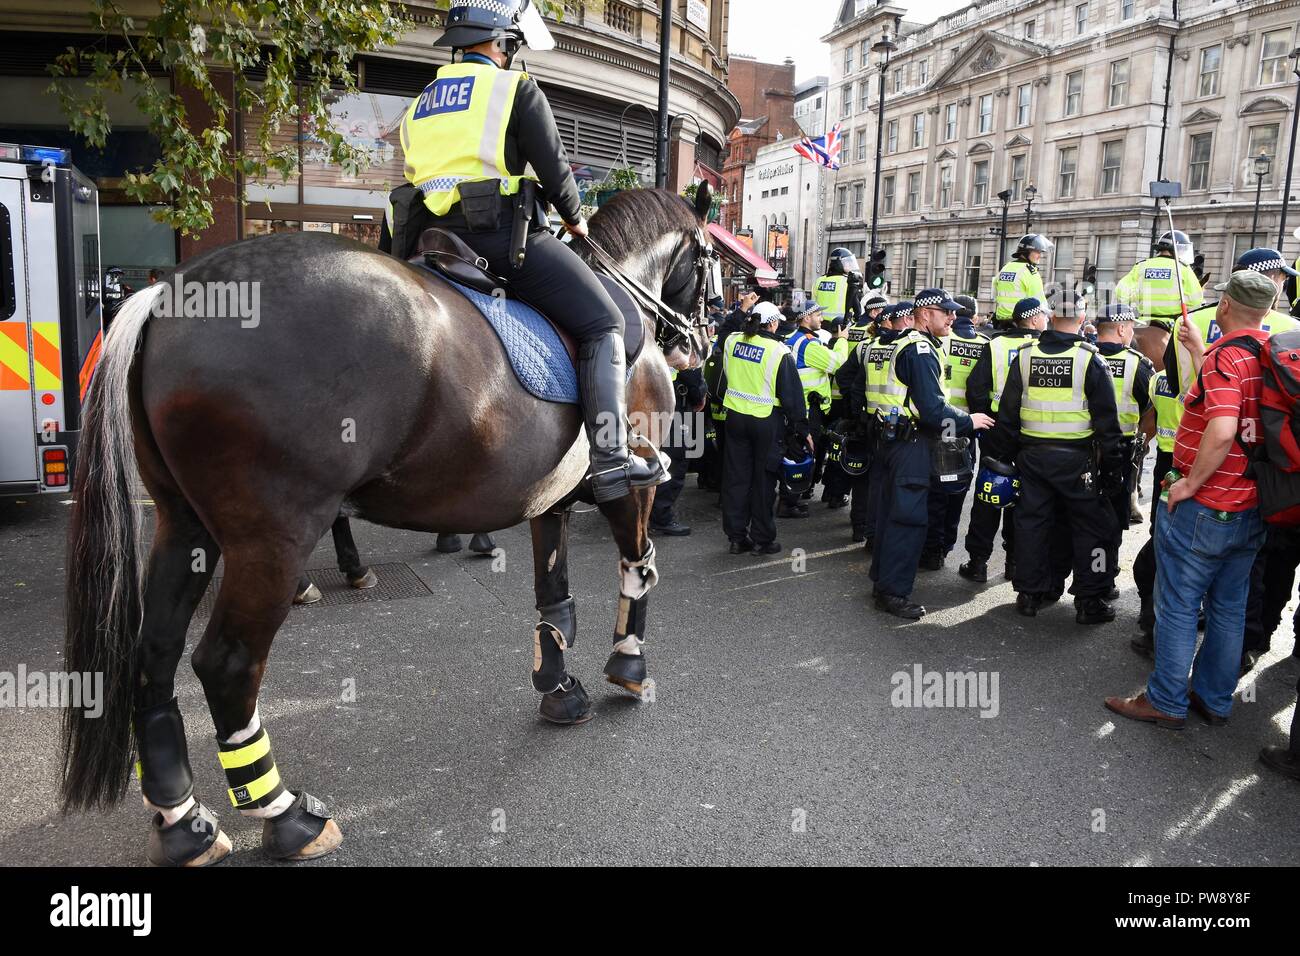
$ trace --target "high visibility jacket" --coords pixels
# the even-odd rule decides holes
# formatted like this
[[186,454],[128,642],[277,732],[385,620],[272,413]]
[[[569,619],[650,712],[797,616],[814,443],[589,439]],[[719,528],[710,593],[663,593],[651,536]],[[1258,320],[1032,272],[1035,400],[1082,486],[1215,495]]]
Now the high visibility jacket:
[[1010,368],[1020,350],[1035,340],[1027,331],[1022,334],[1010,333],[994,337],[989,342],[991,368],[993,387],[990,406],[992,412],[996,415],[1001,397],[1005,389]]
[[1008,321],[1012,319],[1014,307],[1021,299],[1031,297],[1044,299],[1044,284],[1036,266],[1017,260],[1008,261],[996,274],[993,283],[993,293],[995,301],[995,318],[1000,321]]
[[814,302],[822,308],[825,316],[832,319],[842,319],[846,312],[846,305],[849,286],[849,277],[845,275],[824,275],[818,279],[813,295]]
[[1080,343],[1061,353],[1047,355],[1037,342],[1019,351],[1018,360],[1022,381],[1021,420],[1021,435],[1029,437],[1060,441],[1083,440],[1092,437],[1090,410],[1084,391],[1087,370],[1096,351],[1094,347]]
[[1146,321],[1154,319],[1170,322],[1181,316],[1179,274],[1181,274],[1181,299],[1189,311],[1201,305],[1204,300],[1203,289],[1192,268],[1170,257],[1158,256],[1138,262],[1116,285],[1115,296],[1119,303],[1131,306]]
[[795,360],[806,400],[811,404],[810,396],[815,393],[821,396],[820,406],[823,411],[829,408],[832,398],[832,375],[839,367],[842,360],[829,348],[816,339],[810,338],[802,329],[798,329],[784,341]]
[[966,391],[968,377],[977,360],[989,346],[989,340],[977,333],[969,337],[960,336],[953,330],[945,341],[945,361],[944,380],[949,404],[964,412],[970,412]]
[[866,392],[865,397],[866,411],[887,419],[895,408],[900,419],[916,418],[918,414],[909,396],[909,388],[898,378],[896,367],[898,357],[905,348],[923,340],[922,334],[910,328],[886,344],[876,340],[859,347],[865,349],[864,362],[866,373]]
[[405,157],[405,178],[423,193],[426,207],[436,216],[446,215],[460,199],[459,184],[469,181],[499,180],[501,196],[517,194],[523,179],[533,177],[507,171],[505,150],[508,127],[519,83],[527,74],[478,63],[456,63],[439,68],[437,76],[411,104],[401,122],[400,138]]
[[[852,350],[852,344],[847,338],[837,337],[832,340],[830,349],[837,359],[836,369],[842,367],[849,357]],[[838,400],[843,397],[835,375],[832,371],[830,378],[831,400]]]
[[1103,357],[1107,364],[1113,381],[1121,433],[1126,437],[1132,438],[1136,435],[1140,416],[1140,412],[1134,392],[1134,385],[1137,372],[1143,357],[1131,348],[1115,354]]
[[[1175,325],[1173,332],[1175,368],[1176,375],[1174,379],[1179,394],[1185,396],[1196,376],[1196,370],[1192,365],[1189,353],[1178,338],[1178,332],[1182,322],[1181,317]],[[1206,348],[1223,336],[1217,322],[1215,310],[1206,308],[1188,316],[1199,331]],[[1300,328],[1300,320],[1271,309],[1261,322],[1261,330],[1271,335]]]
[[724,372],[727,384],[723,407],[757,418],[767,418],[780,403],[776,394],[776,376],[782,358],[790,353],[783,343],[763,336],[733,333],[724,344]]
[[1160,451],[1171,453],[1174,449],[1176,434],[1182,414],[1182,403],[1176,391],[1172,386],[1166,372],[1162,370],[1153,377],[1152,398],[1156,415],[1156,436],[1157,446]]
[[[1293,287],[1295,291],[1291,303],[1293,313],[1300,309],[1300,278],[1293,278]],[[1293,267],[1297,272],[1300,272],[1300,257],[1297,257]]]

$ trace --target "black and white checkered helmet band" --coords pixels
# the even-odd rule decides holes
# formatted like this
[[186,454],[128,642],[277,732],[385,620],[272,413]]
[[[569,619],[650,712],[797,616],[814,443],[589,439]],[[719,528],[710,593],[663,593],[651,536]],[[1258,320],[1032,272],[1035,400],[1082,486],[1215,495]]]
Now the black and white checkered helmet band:
[[1278,257],[1277,259],[1267,260],[1243,266],[1243,270],[1262,272],[1278,271],[1287,268],[1287,263]]
[[1016,311],[1013,317],[1017,320],[1029,318],[1044,314],[1048,311],[1044,305],[1040,304],[1023,311]]
[[945,301],[945,297],[938,295],[922,296],[914,300],[914,308],[922,308],[936,306]]

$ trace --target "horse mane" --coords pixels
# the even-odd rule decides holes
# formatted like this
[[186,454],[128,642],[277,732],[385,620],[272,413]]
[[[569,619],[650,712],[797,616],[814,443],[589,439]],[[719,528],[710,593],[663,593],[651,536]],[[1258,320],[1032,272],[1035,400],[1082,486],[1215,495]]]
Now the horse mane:
[[622,261],[651,249],[667,232],[680,230],[692,232],[701,227],[692,204],[683,197],[669,190],[642,188],[621,191],[600,207],[592,217],[589,224],[593,235],[614,259]]

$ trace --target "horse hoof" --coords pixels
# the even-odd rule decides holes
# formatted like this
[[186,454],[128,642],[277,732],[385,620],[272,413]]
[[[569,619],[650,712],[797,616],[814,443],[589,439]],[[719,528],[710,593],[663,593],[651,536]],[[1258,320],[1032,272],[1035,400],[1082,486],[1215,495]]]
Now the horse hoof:
[[492,555],[496,547],[494,542],[490,534],[482,533],[475,533],[472,538],[469,547],[471,551],[483,555]]
[[371,569],[367,568],[364,574],[358,577],[348,579],[351,587],[362,590],[376,587],[378,583],[378,578]]
[[441,553],[449,554],[459,552],[463,547],[461,538],[459,534],[437,534],[436,550]]
[[310,605],[319,602],[323,596],[319,589],[313,584],[309,584],[307,588],[293,598],[294,605]]
[[223,831],[218,833],[217,838],[209,849],[194,859],[184,864],[184,866],[196,868],[203,867],[216,863],[225,858],[232,850],[232,843],[228,836]]
[[308,860],[320,857],[336,849],[342,842],[342,832],[331,818],[323,803],[305,792],[297,792],[295,802],[282,814],[265,820],[263,826],[263,848],[268,855],[276,859],[295,861]]
[[570,675],[571,685],[567,690],[562,689],[543,695],[539,707],[540,716],[548,722],[560,725],[570,725],[583,723],[591,719],[593,715],[588,697],[580,682]]
[[232,844],[227,835],[222,831],[216,818],[206,807],[196,801],[185,815],[169,826],[162,826],[163,818],[161,813],[154,814],[147,853],[147,860],[151,865],[161,867],[204,867],[218,862],[231,852]]
[[611,654],[604,669],[606,680],[610,683],[617,685],[640,697],[647,676],[646,662],[643,654],[631,655],[616,651]]

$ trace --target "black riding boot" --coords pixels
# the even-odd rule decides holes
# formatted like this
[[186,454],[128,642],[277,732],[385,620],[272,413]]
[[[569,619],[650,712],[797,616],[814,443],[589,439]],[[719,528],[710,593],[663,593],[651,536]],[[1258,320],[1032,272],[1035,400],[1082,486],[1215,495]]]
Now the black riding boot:
[[580,351],[580,373],[583,413],[590,445],[591,483],[594,499],[599,503],[615,500],[630,493],[631,488],[657,485],[669,479],[668,468],[659,452],[652,461],[630,454],[627,441],[626,378],[624,347],[621,336],[609,331],[583,344]]

